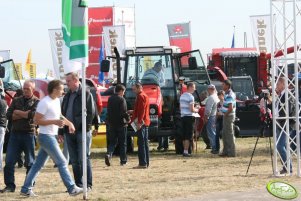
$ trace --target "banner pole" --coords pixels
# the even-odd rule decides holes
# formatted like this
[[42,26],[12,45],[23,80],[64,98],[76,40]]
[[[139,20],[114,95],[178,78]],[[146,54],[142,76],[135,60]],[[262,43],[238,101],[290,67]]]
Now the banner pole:
[[86,148],[87,150],[86,143],[86,118],[87,114],[86,107],[86,70],[84,62],[82,65],[82,156],[83,162],[82,160],[83,174],[83,178],[82,176],[83,184],[83,200],[87,200],[87,159]]

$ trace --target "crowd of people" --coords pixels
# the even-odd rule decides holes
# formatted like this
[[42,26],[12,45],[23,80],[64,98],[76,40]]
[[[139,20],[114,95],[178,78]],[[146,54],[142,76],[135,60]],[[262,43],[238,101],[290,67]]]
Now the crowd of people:
[[[4,182],[6,186],[0,191],[1,193],[14,192],[16,188],[15,179],[15,166],[23,151],[25,156],[26,177],[20,193],[24,196],[35,196],[33,189],[37,176],[49,158],[53,160],[70,196],[79,195],[83,190],[83,181],[82,132],[82,90],[80,80],[76,73],[67,73],[66,78],[66,84],[69,90],[64,94],[64,84],[59,80],[53,80],[48,83],[48,95],[40,100],[34,95],[35,82],[30,80],[24,82],[22,95],[15,97],[9,108],[3,98],[0,99],[0,167],[2,171],[2,153],[4,137],[7,128],[11,132],[6,153],[4,171]],[[181,81],[180,88],[181,92],[179,103],[181,116],[183,147],[183,157],[191,157],[190,149],[194,135],[196,118],[202,118],[206,129],[212,154],[218,154],[222,157],[236,157],[234,130],[234,124],[236,108],[236,97],[231,88],[232,82],[227,80],[223,82],[223,90],[217,91],[215,85],[211,84],[207,87],[208,96],[204,102],[205,106],[204,115],[199,116],[200,104],[195,101],[194,93],[197,85],[193,82],[185,84]],[[127,165],[127,131],[128,125],[132,125],[138,137],[138,165],[133,168],[147,169],[150,165],[148,128],[150,124],[149,105],[149,98],[143,90],[143,85],[138,82],[133,84],[132,90],[137,96],[132,110],[128,110],[124,96],[126,89],[123,85],[117,84],[114,89],[114,94],[108,99],[107,114],[107,129],[108,145],[105,157],[105,164],[111,167],[113,154],[118,143],[120,154],[120,166]],[[88,191],[92,190],[93,182],[92,169],[90,156],[91,150],[92,136],[96,134],[99,127],[97,102],[88,88],[86,94],[86,133],[87,179]],[[276,88],[281,103],[276,103],[276,115],[280,116],[284,115],[280,105],[284,103],[284,79],[280,77]],[[277,147],[284,164],[287,162],[286,155],[285,136],[278,128],[277,133],[279,140]],[[64,149],[68,150],[68,154],[62,152],[58,145],[65,141]],[[36,157],[35,153],[35,135],[39,144],[39,150]],[[265,104],[261,103],[263,113],[271,112]],[[73,173],[73,178],[68,168],[69,160],[67,155],[69,155]],[[220,150],[220,139],[221,137],[224,149]],[[284,166],[282,172],[286,174],[287,170]],[[272,100],[268,99],[267,103],[271,105]],[[159,146],[163,147],[163,143],[159,141]]]

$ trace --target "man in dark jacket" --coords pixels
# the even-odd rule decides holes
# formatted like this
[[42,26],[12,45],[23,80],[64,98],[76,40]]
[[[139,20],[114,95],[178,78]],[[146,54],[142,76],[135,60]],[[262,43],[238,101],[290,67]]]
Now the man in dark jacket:
[[[62,115],[66,117],[70,121],[74,124],[76,132],[75,135],[68,132],[68,129],[63,129],[66,137],[70,159],[72,166],[75,182],[77,186],[81,187],[83,186],[82,179],[82,131],[82,112],[82,90],[79,79],[78,75],[75,73],[68,73],[66,76],[66,83],[69,89],[69,90],[63,99],[62,106]],[[86,110],[87,114],[86,119],[87,131],[86,129],[87,155],[87,179],[88,189],[91,190],[92,188],[92,169],[90,159],[90,152],[92,140],[92,125],[94,124],[96,130],[98,130],[98,125],[96,107],[92,94],[88,91],[86,91]]]
[[111,161],[112,155],[115,149],[118,140],[120,147],[120,165],[125,165],[127,162],[126,149],[127,151],[127,122],[129,122],[129,116],[127,113],[127,108],[126,101],[123,97],[125,92],[125,87],[122,85],[118,84],[115,88],[115,94],[112,95],[108,100],[108,105],[107,109],[108,111],[107,116],[107,120],[110,132],[108,134],[109,140],[109,144],[107,153],[105,157],[105,162],[107,166],[111,166]]
[[23,96],[14,99],[7,111],[7,118],[12,120],[12,129],[10,138],[8,144],[6,156],[4,171],[4,180],[6,187],[0,191],[1,193],[8,192],[14,192],[16,187],[15,183],[14,172],[14,167],[19,157],[21,152],[24,151],[27,164],[27,173],[32,166],[35,157],[34,148],[35,145],[34,136],[36,128],[33,122],[33,119],[38,102],[38,98],[33,95],[34,90],[35,86],[35,82],[30,80],[26,80],[23,86]]

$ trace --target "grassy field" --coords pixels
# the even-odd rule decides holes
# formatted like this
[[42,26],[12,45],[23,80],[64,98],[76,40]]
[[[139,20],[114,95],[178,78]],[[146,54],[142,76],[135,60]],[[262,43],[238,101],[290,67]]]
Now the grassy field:
[[[253,161],[247,176],[245,175],[256,138],[240,138],[236,140],[237,146],[237,158],[222,158],[218,156],[210,154],[209,150],[204,150],[205,146],[202,141],[198,143],[198,152],[192,158],[183,158],[182,156],[174,154],[173,145],[170,144],[171,150],[167,152],[156,152],[156,144],[151,144],[151,153],[150,168],[145,170],[133,169],[138,163],[137,154],[129,155],[129,162],[127,166],[119,166],[119,158],[114,157],[112,167],[107,167],[104,163],[104,156],[105,150],[101,149],[93,149],[92,159],[94,184],[93,189],[88,195],[89,200],[165,200],[175,198],[184,198],[203,195],[207,193],[238,190],[241,191],[252,189],[262,189],[270,180],[275,179],[272,175],[272,169],[268,141],[264,138],[260,138]],[[59,176],[58,170],[54,168],[51,159],[42,171],[38,177],[34,191],[39,196],[31,200],[80,200],[82,196],[74,197],[69,197],[63,184]],[[19,192],[25,177],[25,168],[20,169],[16,169],[16,182],[17,188],[15,193],[9,193],[1,195],[0,200],[20,200]],[[295,183],[301,181],[296,175],[289,177],[281,178],[282,180]],[[3,173],[1,173],[0,186],[4,188],[3,179]]]

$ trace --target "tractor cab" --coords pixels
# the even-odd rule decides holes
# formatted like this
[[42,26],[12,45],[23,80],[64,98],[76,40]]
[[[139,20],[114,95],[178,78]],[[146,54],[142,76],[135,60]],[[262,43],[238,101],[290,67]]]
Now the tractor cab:
[[[260,126],[260,119],[259,117],[260,115],[259,98],[255,93],[251,76],[234,76],[232,77],[228,77],[230,81],[231,79],[232,85],[232,90],[235,92],[236,96],[236,115],[239,119],[240,120],[237,124],[240,130],[239,135],[242,136],[250,136],[257,135],[259,131],[258,129]],[[252,122],[252,124],[249,123]]]

